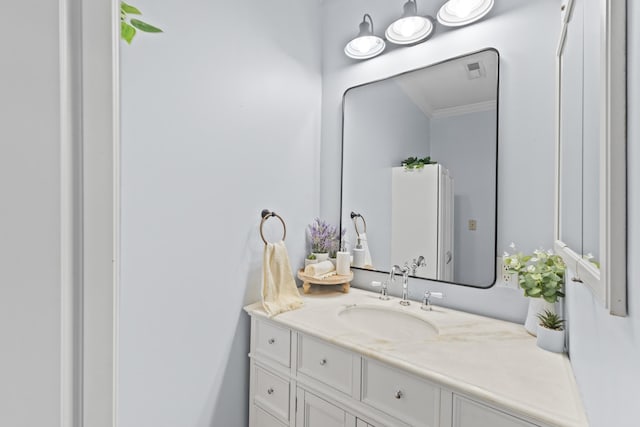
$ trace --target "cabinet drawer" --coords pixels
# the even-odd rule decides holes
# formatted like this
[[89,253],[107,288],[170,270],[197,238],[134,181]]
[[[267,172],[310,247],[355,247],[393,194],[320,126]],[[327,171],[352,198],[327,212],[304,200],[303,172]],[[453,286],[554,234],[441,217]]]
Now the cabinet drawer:
[[282,378],[256,366],[255,369],[254,399],[254,403],[267,410],[272,414],[285,421],[289,420],[289,412],[290,392],[289,381]]
[[437,427],[439,423],[440,395],[440,388],[436,385],[399,370],[395,369],[374,361],[364,359],[363,364],[362,391],[362,401],[365,403],[413,426]]
[[298,358],[298,372],[302,373],[320,381],[346,394],[352,395],[353,384],[353,355],[349,352],[338,347],[308,336],[300,334],[298,340],[299,345]]
[[278,326],[266,320],[257,320],[255,324],[256,328],[255,334],[256,338],[255,345],[255,350],[258,355],[266,357],[288,367],[290,366],[290,351],[291,333],[289,329]]
[[286,427],[286,424],[284,424],[279,421],[273,416],[258,406],[253,405],[253,412],[254,410],[252,427]]
[[455,394],[453,396],[453,427],[475,427],[480,426],[503,427],[536,427],[536,425],[479,403]]

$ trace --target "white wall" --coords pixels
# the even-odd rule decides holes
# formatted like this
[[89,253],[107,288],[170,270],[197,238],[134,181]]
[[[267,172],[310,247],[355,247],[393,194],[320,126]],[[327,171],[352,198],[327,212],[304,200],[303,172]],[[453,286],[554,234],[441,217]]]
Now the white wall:
[[[364,13],[371,13],[379,33],[401,13],[401,3],[395,7],[384,0],[354,0],[349,1],[327,0],[323,3],[324,32],[322,134],[321,214],[328,219],[339,217],[341,125],[341,98],[346,88],[438,62],[448,58],[490,47],[496,48],[500,54],[500,79],[498,197],[498,254],[514,240],[522,250],[531,250],[541,246],[551,247],[553,238],[554,204],[554,131],[555,51],[559,34],[558,15],[558,2],[554,0],[496,2],[494,9],[484,20],[468,27],[452,30],[438,26],[431,40],[413,47],[393,50],[369,61],[353,62],[342,53],[343,45],[357,33],[357,27]],[[443,304],[496,317],[520,321],[524,319],[527,302],[517,291],[495,288],[483,290],[413,280],[410,290],[411,297],[417,299],[428,285],[431,290],[442,290],[446,296]],[[419,12],[434,14],[442,2],[433,0],[419,2]],[[354,281],[357,286],[366,286],[372,278],[380,280],[374,273],[359,273]],[[532,183],[523,191],[522,182]]]
[[628,184],[627,193],[628,201],[627,216],[628,226],[627,242],[628,277],[627,282],[629,315],[624,318],[610,316],[599,304],[585,287],[569,283],[568,287],[567,308],[570,321],[569,326],[570,345],[572,365],[576,376],[592,427],[633,427],[638,425],[640,417],[638,402],[640,390],[640,264],[637,260],[640,256],[640,183],[640,124],[636,118],[640,115],[640,83],[636,77],[640,72],[640,3],[628,1],[628,34],[627,38],[628,66],[628,135],[627,168]]
[[[492,265],[495,261],[493,248],[496,225],[495,219],[496,157],[496,130],[495,121],[496,113],[495,108],[489,111],[470,113],[448,117],[434,117],[431,122],[432,157],[451,171],[454,181],[454,281],[485,286],[492,285],[495,278],[495,271]],[[477,220],[477,230],[469,230],[467,222],[472,219]]]
[[[386,81],[350,90],[346,99],[345,109],[348,119],[345,123],[344,136],[348,142],[343,149],[343,164],[348,166],[343,178],[342,196],[343,202],[343,212],[342,225],[347,231],[345,237],[351,245],[350,250],[355,246],[357,239],[354,226],[350,216],[351,210],[361,214],[367,222],[367,240],[374,267],[383,270],[388,269],[391,262],[391,231],[392,167],[399,166],[402,160],[412,156],[424,157],[430,155],[430,120],[420,108],[413,102],[396,82]],[[362,228],[362,223],[358,219],[358,226]]]
[[[118,427],[239,426],[248,424],[248,317],[242,310],[244,304],[258,300],[263,248],[258,232],[261,208],[275,209],[288,223],[287,243],[293,269],[302,264],[305,250],[305,228],[319,212],[321,73],[319,2],[276,1],[216,2],[190,1],[181,3],[140,0],[134,4],[143,11],[143,19],[164,29],[163,35],[139,34],[131,46],[122,46],[122,260],[119,322]],[[279,233],[276,220],[268,222],[273,234]]]
[[[60,425],[60,285],[60,126],[59,43],[58,2],[41,1],[3,3],[3,15],[13,19],[5,19],[0,29],[0,195],[2,201],[0,209],[0,336],[2,340],[0,361],[0,425],[22,427]],[[30,23],[25,31],[25,19]]]

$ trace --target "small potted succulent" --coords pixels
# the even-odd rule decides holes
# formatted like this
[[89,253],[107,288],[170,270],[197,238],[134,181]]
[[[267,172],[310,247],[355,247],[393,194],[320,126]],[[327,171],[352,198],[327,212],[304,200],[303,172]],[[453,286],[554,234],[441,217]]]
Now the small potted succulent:
[[[534,336],[537,334],[537,315],[545,310],[555,311],[554,306],[560,297],[564,297],[565,265],[561,257],[550,251],[536,250],[530,255],[525,255],[519,251],[512,254],[505,252],[503,258],[504,267],[507,273],[517,274],[519,286],[523,289],[525,296],[530,298],[529,308],[525,325],[525,329]],[[511,243],[510,248],[515,251],[515,244]]]
[[308,265],[317,263],[318,261],[313,253],[311,253],[305,258],[304,267],[306,268]]
[[315,218],[313,223],[308,226],[309,237],[311,244],[311,251],[318,262],[327,260],[332,249],[336,248],[338,243],[343,236],[346,230],[343,229],[340,234],[336,227],[319,218]]
[[564,320],[560,318],[557,314],[546,309],[545,312],[537,315],[539,322],[537,334],[537,343],[538,347],[551,352],[562,353],[564,349],[565,334],[564,327]]

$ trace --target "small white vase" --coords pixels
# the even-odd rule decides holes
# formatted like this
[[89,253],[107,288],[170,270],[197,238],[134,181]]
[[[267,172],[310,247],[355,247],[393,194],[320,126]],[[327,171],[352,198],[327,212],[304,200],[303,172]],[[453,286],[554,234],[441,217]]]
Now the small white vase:
[[329,254],[327,253],[317,253],[313,252],[312,251],[313,255],[315,255],[317,262],[320,262],[328,260],[329,256]]
[[525,328],[528,333],[534,336],[538,335],[537,334],[538,326],[539,323],[538,314],[544,313],[545,309],[551,311],[555,313],[555,304],[549,303],[542,298],[529,298],[529,305],[526,319],[524,325]]
[[315,264],[318,262],[317,259],[308,259],[306,258],[304,262],[305,269],[308,265]]
[[538,325],[537,334],[537,343],[538,347],[551,352],[560,353],[564,351],[565,334],[565,330],[554,330]]

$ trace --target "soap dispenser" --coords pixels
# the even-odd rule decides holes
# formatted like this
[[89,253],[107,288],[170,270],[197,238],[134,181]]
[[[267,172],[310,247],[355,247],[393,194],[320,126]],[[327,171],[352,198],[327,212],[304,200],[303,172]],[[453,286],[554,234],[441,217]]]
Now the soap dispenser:
[[337,252],[336,257],[336,271],[337,275],[341,275],[345,276],[349,275],[350,271],[351,255],[346,249],[346,243],[343,241],[341,244],[340,251]]
[[358,235],[356,247],[353,250],[353,266],[356,267],[364,267],[365,263],[365,251],[362,245],[360,237]]

